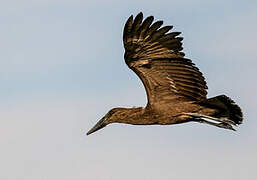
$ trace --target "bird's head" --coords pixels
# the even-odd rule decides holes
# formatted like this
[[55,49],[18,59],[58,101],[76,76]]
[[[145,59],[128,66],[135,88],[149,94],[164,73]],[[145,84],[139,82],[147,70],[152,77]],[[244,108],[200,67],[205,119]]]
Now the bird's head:
[[87,136],[88,135],[94,132],[103,128],[107,125],[111,123],[118,122],[118,119],[123,117],[122,116],[124,115],[123,110],[123,108],[114,108],[110,110],[103,118],[98,121],[96,125],[87,132]]

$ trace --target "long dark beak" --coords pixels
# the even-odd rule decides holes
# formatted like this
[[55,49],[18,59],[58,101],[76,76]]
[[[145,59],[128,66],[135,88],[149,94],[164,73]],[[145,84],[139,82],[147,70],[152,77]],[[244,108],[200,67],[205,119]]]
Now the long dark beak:
[[106,122],[105,124],[106,118],[104,117],[100,120],[99,120],[95,126],[87,132],[87,136],[88,135],[100,129],[101,129],[106,126]]

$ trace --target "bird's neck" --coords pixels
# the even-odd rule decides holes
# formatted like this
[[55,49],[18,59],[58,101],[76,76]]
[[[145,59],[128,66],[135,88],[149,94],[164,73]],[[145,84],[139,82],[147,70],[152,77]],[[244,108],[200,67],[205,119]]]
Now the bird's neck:
[[140,125],[153,124],[147,115],[146,117],[145,114],[145,108],[141,107],[136,107],[138,108],[124,108],[120,114],[120,116],[118,116],[115,122],[119,123],[123,123],[136,125]]

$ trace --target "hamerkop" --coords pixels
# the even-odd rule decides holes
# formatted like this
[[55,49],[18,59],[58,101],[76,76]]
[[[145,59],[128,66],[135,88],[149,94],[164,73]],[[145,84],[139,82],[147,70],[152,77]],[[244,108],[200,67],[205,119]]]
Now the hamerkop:
[[125,25],[123,35],[123,41],[125,49],[125,61],[129,68],[135,72],[142,81],[146,91],[148,102],[146,107],[128,108],[113,108],[86,134],[88,135],[102,128],[111,123],[123,123],[137,125],[167,125],[190,122],[196,122],[203,123],[226,129],[235,130],[233,127],[242,123],[243,117],[241,109],[235,102],[225,95],[221,95],[207,99],[207,87],[206,82],[202,74],[191,60],[184,57],[186,55],[182,51],[182,37],[177,37],[181,32],[169,32],[173,26],[167,26],[161,27],[164,21],[157,21],[153,23],[155,17],[149,16],[143,22],[143,14],[139,13],[134,20],[132,15],[129,17]]

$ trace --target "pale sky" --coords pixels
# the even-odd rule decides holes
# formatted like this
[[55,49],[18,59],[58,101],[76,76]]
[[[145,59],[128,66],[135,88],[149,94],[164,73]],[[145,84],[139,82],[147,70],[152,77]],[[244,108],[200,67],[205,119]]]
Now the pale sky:
[[[133,179],[160,180],[180,179],[213,180],[219,179],[234,180],[257,179],[257,135],[256,131],[257,71],[257,51],[256,47],[257,37],[257,0],[240,1],[230,0],[226,1],[180,0],[139,1],[97,0],[93,1],[71,0],[10,0],[0,3],[0,49],[0,119],[0,179],[9,180],[68,180],[72,179],[81,180],[89,179],[98,180],[129,180]],[[202,71],[208,84],[208,97],[225,94],[235,100],[242,108],[244,115],[244,122],[235,132],[195,123],[166,126],[137,126],[117,124],[110,125],[87,137],[86,132],[112,107],[123,107],[144,106],[146,102],[146,95],[142,84],[136,75],[126,67],[123,57],[122,32],[125,21],[132,14],[137,15],[141,10],[145,16],[154,15],[156,19],[164,20],[164,25],[173,25],[175,31],[182,32],[185,53]]]

